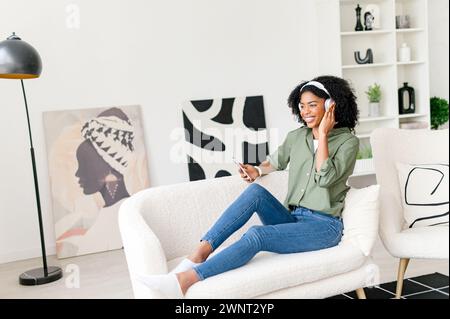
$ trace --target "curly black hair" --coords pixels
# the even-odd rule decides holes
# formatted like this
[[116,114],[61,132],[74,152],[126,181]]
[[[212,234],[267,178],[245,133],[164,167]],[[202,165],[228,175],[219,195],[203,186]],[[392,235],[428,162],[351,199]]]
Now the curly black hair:
[[[333,76],[319,76],[312,80],[314,81],[321,82],[327,90],[336,104],[335,109],[335,120],[337,123],[334,128],[347,127],[354,132],[354,129],[358,122],[358,118],[359,112],[356,101],[356,97],[353,90],[348,82],[341,78]],[[328,99],[329,97],[325,92],[315,86],[309,85],[302,89],[309,81],[303,82],[294,89],[289,96],[288,101],[288,105],[298,122],[304,124],[306,127],[306,122],[301,118],[299,106],[301,95],[305,92],[310,92],[321,98]]]

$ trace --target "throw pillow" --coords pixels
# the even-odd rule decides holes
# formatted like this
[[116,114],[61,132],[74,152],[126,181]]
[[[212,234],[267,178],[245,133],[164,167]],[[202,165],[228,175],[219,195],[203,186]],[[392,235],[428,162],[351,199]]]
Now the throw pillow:
[[343,241],[348,241],[361,249],[365,256],[369,256],[374,245],[378,237],[379,209],[379,185],[374,185],[360,189],[351,188],[348,192],[345,199],[345,205],[342,214],[344,226],[344,230]]
[[403,210],[405,219],[409,228],[442,225],[448,225],[449,221],[449,164],[426,164],[416,165],[400,163],[396,163],[401,191]]

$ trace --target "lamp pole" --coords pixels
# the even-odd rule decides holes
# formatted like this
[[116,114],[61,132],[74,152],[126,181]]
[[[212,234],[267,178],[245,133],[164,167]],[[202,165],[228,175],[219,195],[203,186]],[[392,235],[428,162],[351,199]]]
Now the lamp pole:
[[21,78],[21,84],[25,105],[26,114],[27,118],[28,129],[30,144],[30,150],[32,162],[33,173],[36,198],[37,208],[40,233],[40,237],[42,253],[43,265],[44,276],[47,277],[48,275],[48,268],[47,264],[45,244],[44,233],[42,218],[42,213],[41,209],[39,188],[35,156],[31,132],[31,128],[28,109],[27,101],[24,84]]
[[25,105],[27,120],[32,164],[39,226],[42,255],[43,267],[30,270],[23,273],[19,276],[19,283],[23,285],[39,285],[49,283],[57,280],[61,278],[63,274],[61,267],[47,266],[44,232],[43,227],[41,207],[35,156],[27,101],[23,79],[39,78],[42,70],[42,64],[41,59],[37,51],[30,45],[21,39],[14,33],[4,41],[0,42],[0,78],[11,79],[20,79]]

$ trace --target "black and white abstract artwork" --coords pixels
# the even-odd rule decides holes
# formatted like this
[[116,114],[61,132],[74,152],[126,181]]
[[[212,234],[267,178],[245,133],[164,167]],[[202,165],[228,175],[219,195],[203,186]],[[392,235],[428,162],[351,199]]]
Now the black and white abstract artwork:
[[233,157],[238,161],[245,164],[258,165],[263,161],[269,153],[268,136],[265,118],[263,96],[253,96],[249,97],[243,97],[216,99],[188,101],[182,105],[184,127],[185,131],[185,151],[187,156],[189,176],[190,181],[235,175],[238,170],[237,166],[233,161]]

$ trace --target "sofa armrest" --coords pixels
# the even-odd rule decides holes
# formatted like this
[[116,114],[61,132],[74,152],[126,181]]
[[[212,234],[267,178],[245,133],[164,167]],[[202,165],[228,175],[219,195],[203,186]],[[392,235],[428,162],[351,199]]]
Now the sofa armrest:
[[123,202],[119,210],[119,226],[129,271],[134,293],[136,298],[158,298],[155,293],[135,280],[134,277],[135,274],[144,274],[148,275],[155,274],[164,274],[168,272],[167,262],[165,254],[160,242],[157,237],[145,221],[140,212],[142,199],[139,193],[129,198]]
[[123,202],[119,211],[119,226],[123,242],[125,252],[130,272],[138,272],[144,274],[160,274],[167,273],[167,262],[165,254],[159,240],[140,214],[140,196],[137,194]]

